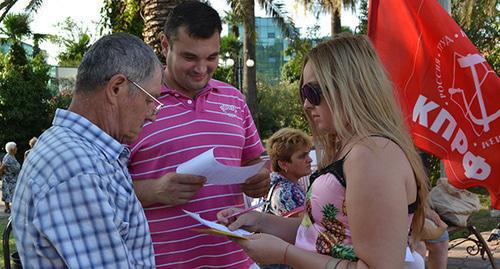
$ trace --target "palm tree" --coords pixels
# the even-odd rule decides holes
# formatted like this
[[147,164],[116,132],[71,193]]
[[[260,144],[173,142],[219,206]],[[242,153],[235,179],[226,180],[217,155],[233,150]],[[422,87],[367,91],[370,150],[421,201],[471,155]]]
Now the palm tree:
[[[164,25],[167,17],[173,8],[180,3],[186,0],[140,0],[140,9],[136,12],[140,12],[144,20],[143,37],[145,42],[152,47],[159,56],[161,56],[161,50],[159,40],[159,36],[162,31]],[[0,5],[0,9],[2,13],[0,16],[0,22],[12,7],[18,0],[4,0]],[[32,12],[36,12],[41,6],[44,0],[30,0],[26,8],[27,11]],[[123,8],[122,11],[129,10],[126,8],[128,4],[136,4],[126,0],[110,0],[116,4],[120,4]]]
[[331,35],[337,34],[341,32],[342,28],[341,27],[341,8],[349,7],[354,12],[357,0],[295,0],[302,3],[306,8],[310,8],[314,6],[319,6],[323,12],[330,13],[331,15]]
[[[230,52],[230,57],[236,60],[233,66],[232,79],[231,83],[239,88],[241,87],[240,82],[241,75],[240,73],[241,63],[240,59],[241,43],[239,40],[240,34],[239,30],[239,26],[243,24],[243,17],[239,16],[233,11],[226,12],[224,17],[222,21],[230,27],[229,33],[234,42],[231,48],[235,48],[235,50]],[[221,45],[222,48],[222,42]]]
[[[255,11],[254,13],[255,4],[255,0],[226,0],[236,15],[243,19],[244,34],[243,43],[243,63],[246,63],[248,59],[255,60],[256,54]],[[298,36],[292,20],[290,19],[282,9],[283,5],[279,3],[275,3],[271,0],[257,0],[258,4],[263,7],[267,14],[271,15],[281,29],[285,36],[294,38]],[[246,94],[247,98],[247,103],[251,112],[254,117],[257,115],[257,110],[256,101],[257,97],[256,80],[256,66],[249,67],[245,64],[243,64],[243,90]]]
[[[144,20],[143,38],[146,43],[155,49],[159,56],[161,49],[159,42],[159,37],[167,17],[175,6],[185,0],[141,0],[141,10]],[[244,31],[245,32],[243,45],[244,49],[244,54],[243,63],[250,59],[255,60],[255,17],[254,8],[255,4],[254,0],[226,0],[236,14],[240,15],[243,19]],[[293,37],[298,36],[294,27],[288,26],[292,20],[286,16],[286,13],[282,11],[282,4],[273,2],[273,0],[258,0],[258,2],[275,20],[282,30],[285,36]],[[256,68],[244,65],[243,74],[243,89],[247,94],[249,108],[254,115],[256,115]],[[31,0],[26,9],[36,12],[44,0]],[[15,3],[18,0],[6,0],[4,6]],[[126,3],[126,0],[118,0]]]
[[162,31],[167,18],[175,6],[185,1],[186,0],[141,0],[141,8],[143,15],[144,22],[143,37],[145,42],[153,48],[157,55],[161,55],[160,35]]
[[10,43],[11,47],[9,52],[10,62],[15,66],[25,66],[28,62],[24,48],[22,46],[22,41],[25,36],[31,35],[31,31],[29,25],[30,22],[28,14],[8,14],[3,21],[4,28],[3,26],[0,30],[6,37],[1,43]]

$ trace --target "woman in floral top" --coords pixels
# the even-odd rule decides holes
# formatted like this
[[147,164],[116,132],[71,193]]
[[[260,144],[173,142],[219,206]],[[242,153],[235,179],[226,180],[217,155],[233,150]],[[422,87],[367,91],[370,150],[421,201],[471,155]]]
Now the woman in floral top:
[[5,144],[5,149],[7,153],[4,157],[2,163],[0,167],[0,172],[3,176],[2,177],[2,199],[5,203],[5,213],[10,213],[10,203],[11,203],[17,181],[17,178],[21,167],[15,156],[17,152],[17,144],[13,142],[9,142]]
[[290,128],[283,128],[272,135],[267,142],[267,150],[272,164],[271,183],[272,196],[270,198],[270,207],[273,214],[281,216],[286,216],[295,215],[300,212],[303,207],[305,199],[305,192],[298,183],[299,179],[311,173],[311,165],[312,159],[308,156],[312,145],[310,138],[302,131]]
[[428,193],[425,174],[421,160],[415,149],[394,96],[392,86],[369,39],[363,35],[341,34],[316,46],[305,58],[300,84],[300,91],[305,112],[312,130],[318,158],[318,172],[311,176],[313,182],[308,191],[305,206],[306,212],[301,220],[296,218],[284,218],[258,212],[251,212],[229,219],[225,217],[241,210],[236,208],[225,209],[218,213],[219,222],[227,224],[230,229],[242,228],[259,233],[246,237],[250,240],[236,240],[250,257],[260,263],[285,263],[296,269],[305,268],[325,268],[340,269],[363,268],[390,269],[394,268],[424,269],[423,258],[409,247],[419,240],[425,216],[425,203]]
[[[305,192],[298,183],[299,179],[311,173],[311,164],[312,160],[309,156],[310,149],[312,145],[310,138],[302,131],[290,128],[283,128],[272,135],[267,142],[267,149],[272,165],[270,197],[267,197],[270,201],[269,211],[275,215],[290,217],[300,217],[303,210],[305,198]],[[281,264],[273,264],[271,265],[261,265],[261,269],[287,269],[291,267]]]

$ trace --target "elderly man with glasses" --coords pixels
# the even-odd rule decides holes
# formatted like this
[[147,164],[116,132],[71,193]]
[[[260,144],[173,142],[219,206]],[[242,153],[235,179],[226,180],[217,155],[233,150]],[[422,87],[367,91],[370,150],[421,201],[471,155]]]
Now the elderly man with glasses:
[[154,96],[159,96],[162,77],[162,67],[152,50],[138,38],[124,33],[118,33],[103,37],[97,41],[85,55],[78,69],[75,91],[69,110],[57,109],[53,126],[41,135],[20,173],[18,185],[13,204],[13,229],[19,254],[24,268],[154,268],[155,264],[149,228],[141,205],[136,197],[126,163],[130,152],[123,144],[130,143],[135,140],[146,122],[155,120],[157,112],[161,104]]

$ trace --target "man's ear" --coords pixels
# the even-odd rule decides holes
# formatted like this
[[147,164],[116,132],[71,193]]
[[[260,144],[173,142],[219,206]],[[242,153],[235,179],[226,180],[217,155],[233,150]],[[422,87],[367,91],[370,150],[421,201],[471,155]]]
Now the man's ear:
[[168,38],[162,32],[160,39],[161,46],[162,50],[162,53],[165,58],[167,58],[167,56],[170,44]]
[[105,93],[105,97],[107,101],[108,102],[112,104],[117,104],[120,96],[123,96],[124,94],[128,94],[128,79],[122,74],[117,74],[113,76],[112,76],[106,84],[104,89]]

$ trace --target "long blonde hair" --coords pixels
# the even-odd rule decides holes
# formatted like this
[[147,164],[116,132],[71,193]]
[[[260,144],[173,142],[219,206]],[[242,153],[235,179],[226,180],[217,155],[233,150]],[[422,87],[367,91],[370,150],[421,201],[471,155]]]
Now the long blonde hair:
[[[324,98],[332,116],[334,132],[330,134],[321,134],[314,125],[306,112],[306,116],[310,123],[318,155],[318,169],[323,168],[333,161],[339,158],[340,150],[355,137],[360,138],[376,135],[386,137],[395,142],[403,151],[412,167],[416,182],[418,197],[418,207],[412,222],[412,240],[418,240],[425,220],[425,214],[424,209],[428,192],[428,180],[421,159],[416,150],[405,125],[400,108],[396,101],[392,84],[386,74],[381,62],[368,38],[362,35],[340,34],[329,40],[319,44],[311,50],[304,60],[303,69],[308,62],[313,68]],[[299,85],[303,84],[302,76]]]

